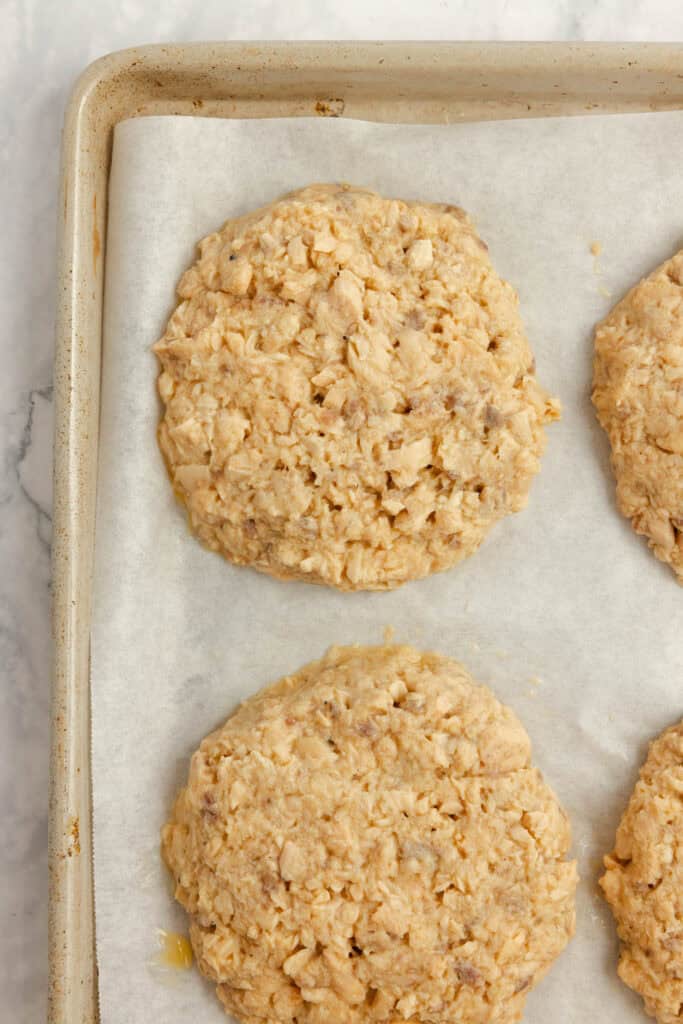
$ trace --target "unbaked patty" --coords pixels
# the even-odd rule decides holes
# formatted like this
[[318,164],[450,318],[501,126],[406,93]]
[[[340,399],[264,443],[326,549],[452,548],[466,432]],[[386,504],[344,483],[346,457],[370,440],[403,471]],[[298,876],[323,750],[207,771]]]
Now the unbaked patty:
[[176,897],[190,916],[190,935],[200,970],[214,983],[226,1010],[247,1024],[360,1024],[405,1021],[429,1024],[506,1024],[519,1020],[526,997],[574,933],[576,865],[564,859],[570,843],[569,823],[555,796],[531,763],[529,738],[516,716],[453,660],[407,647],[333,648],[326,657],[254,696],[200,745],[162,837],[163,855],[176,881]]
[[176,493],[187,506],[191,528],[205,544],[232,560],[284,578],[299,578],[347,589],[383,589],[448,568],[472,553],[498,519],[523,507],[544,446],[543,423],[558,417],[558,404],[539,387],[513,288],[494,273],[486,248],[463,211],[453,206],[408,203],[347,186],[318,184],[224,226],[199,244],[199,260],[184,274],[178,289],[180,302],[155,350],[161,365],[158,387],[165,407],[158,437]]

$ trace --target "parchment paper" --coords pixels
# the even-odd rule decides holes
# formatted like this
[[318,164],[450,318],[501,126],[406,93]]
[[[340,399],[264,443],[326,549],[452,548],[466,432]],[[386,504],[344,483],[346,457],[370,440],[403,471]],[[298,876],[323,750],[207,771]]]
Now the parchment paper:
[[[110,193],[92,671],[96,916],[102,1024],[219,1022],[225,1019],[212,990],[195,971],[165,973],[154,966],[158,928],[186,930],[158,853],[158,835],[195,747],[246,695],[322,654],[330,643],[380,642],[385,625],[394,625],[397,639],[455,656],[519,713],[532,738],[535,758],[571,816],[581,875],[576,938],[527,1003],[529,1024],[640,1024],[641,1004],[615,977],[617,944],[610,914],[596,890],[596,878],[650,738],[683,714],[683,592],[616,511],[607,447],[589,402],[593,326],[630,285],[683,244],[683,116],[676,113],[416,127],[390,126],[326,119],[239,122],[188,118],[151,118],[124,122],[116,130]],[[312,181],[346,180],[398,197],[456,202],[472,213],[499,272],[517,286],[541,381],[563,399],[563,421],[550,427],[548,448],[527,509],[497,526],[478,554],[456,569],[387,594],[344,594],[306,584],[285,584],[228,563],[201,548],[189,533],[168,482],[154,436],[160,409],[155,391],[156,361],[150,350],[173,308],[175,281],[193,258],[195,242],[226,220]],[[588,247],[594,240],[603,245],[598,268]]]

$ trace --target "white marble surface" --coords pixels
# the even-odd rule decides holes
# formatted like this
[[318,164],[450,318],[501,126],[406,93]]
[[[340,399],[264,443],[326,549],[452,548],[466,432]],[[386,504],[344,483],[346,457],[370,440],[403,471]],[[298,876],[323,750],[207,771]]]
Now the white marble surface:
[[0,724],[0,996],[1,1018],[19,1024],[45,1019],[47,856],[46,852],[50,661],[49,629],[53,311],[55,292],[55,234],[59,138],[63,109],[73,81],[83,67],[106,52],[141,43],[214,39],[488,39],[683,40],[683,8],[678,0],[428,0],[413,4],[374,0],[251,0],[205,0],[200,4],[171,0],[4,0],[0,5],[0,108],[1,212],[0,307],[4,327],[0,333]]

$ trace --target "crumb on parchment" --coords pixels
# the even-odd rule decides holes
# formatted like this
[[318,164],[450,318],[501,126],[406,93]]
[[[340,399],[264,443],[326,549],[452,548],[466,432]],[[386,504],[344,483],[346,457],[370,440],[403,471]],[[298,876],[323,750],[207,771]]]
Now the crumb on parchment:
[[603,270],[599,258],[603,250],[602,242],[596,240],[590,243],[589,250],[594,257],[593,268],[593,274],[600,279],[597,284],[597,291],[603,298],[610,298],[613,294],[605,285],[602,280]]

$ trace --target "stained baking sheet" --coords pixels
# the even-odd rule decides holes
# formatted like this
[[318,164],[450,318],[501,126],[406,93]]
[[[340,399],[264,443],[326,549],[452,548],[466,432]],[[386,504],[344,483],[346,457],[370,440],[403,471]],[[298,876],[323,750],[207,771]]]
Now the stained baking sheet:
[[[641,1021],[640,1003],[616,980],[614,927],[595,887],[601,853],[606,851],[649,737],[682,714],[681,590],[616,512],[605,441],[595,423],[589,400],[593,325],[628,286],[683,243],[683,187],[679,159],[683,115],[676,113],[440,126],[386,126],[339,119],[244,121],[149,117],[117,126],[110,183],[92,654],[92,701],[96,919],[101,1013],[104,1024],[147,1022],[151,1012],[168,1022],[224,1020],[210,987],[194,972],[162,971],[155,962],[157,929],[184,930],[183,913],[173,905],[158,851],[158,834],[196,743],[247,695],[338,643],[379,642],[385,625],[394,625],[397,639],[456,656],[520,714],[533,740],[535,757],[571,815],[581,874],[577,937],[528,1002],[527,1021],[566,1023],[599,1017],[606,1024]],[[541,381],[563,399],[563,420],[549,429],[548,449],[527,510],[499,525],[476,555],[457,569],[387,594],[342,594],[301,583],[287,584],[229,565],[194,542],[169,486],[154,437],[160,408],[154,390],[156,363],[150,351],[174,305],[174,283],[193,256],[194,242],[226,220],[312,181],[349,180],[389,195],[459,203],[471,212],[498,268],[518,289]]]

